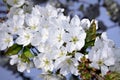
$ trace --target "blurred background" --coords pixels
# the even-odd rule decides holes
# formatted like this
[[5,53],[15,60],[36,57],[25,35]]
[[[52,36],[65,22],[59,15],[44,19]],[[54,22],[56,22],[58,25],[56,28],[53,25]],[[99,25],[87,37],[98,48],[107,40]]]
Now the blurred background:
[[[106,31],[109,38],[113,40],[118,48],[119,46],[120,48],[120,0],[32,0],[34,3],[34,5],[38,4],[39,5],[46,5],[48,3],[58,8],[63,8],[65,9],[64,14],[73,17],[75,15],[77,15],[81,18],[79,19],[85,18],[89,18],[90,20],[95,19],[98,21],[98,25],[99,25],[98,31],[102,32]],[[0,51],[0,80],[42,80],[39,77],[39,75],[41,71],[36,69],[31,69],[31,73],[27,73],[25,72],[23,73],[17,72],[16,66],[10,66],[9,63],[9,59],[7,58],[3,55],[3,51]],[[4,21],[6,19],[6,15],[8,11],[7,10],[6,4],[1,0],[0,1],[0,22]],[[72,78],[68,80],[77,80]]]

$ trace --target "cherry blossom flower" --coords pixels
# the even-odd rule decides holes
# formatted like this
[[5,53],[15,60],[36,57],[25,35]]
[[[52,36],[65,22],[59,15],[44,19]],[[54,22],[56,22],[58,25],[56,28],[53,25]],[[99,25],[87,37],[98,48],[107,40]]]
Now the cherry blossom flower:
[[115,60],[113,52],[112,48],[113,50],[113,42],[112,44],[111,40],[107,39],[106,34],[107,33],[103,33],[100,39],[99,37],[98,37],[95,42],[95,46],[91,48],[93,49],[89,52],[88,57],[90,60],[91,62],[92,60],[91,66],[97,69],[101,69],[101,72],[104,77],[105,73],[106,75],[108,71],[109,71],[108,66],[114,65],[115,64]]
[[50,55],[49,56],[42,53],[40,54],[36,57],[33,59],[34,63],[36,68],[38,68],[42,69],[43,72],[52,71],[54,67],[53,62],[51,58],[50,57],[49,59]]
[[64,75],[65,76],[69,74],[70,73],[75,74],[73,75],[78,75],[78,70],[77,69],[78,63],[76,59],[72,58],[70,57],[72,56],[63,56],[59,58],[55,61],[55,69],[60,69],[60,74]]
[[5,49],[10,47],[14,44],[13,40],[13,36],[9,34],[6,32],[0,31],[1,32],[0,35],[0,50],[5,50]]
[[29,62],[29,64],[25,62],[22,62],[20,58],[19,59],[18,55],[13,55],[9,57],[11,58],[10,61],[11,66],[12,65],[17,64],[17,70],[21,72],[25,71],[26,69],[28,73],[30,73],[30,69],[31,65]]
[[25,0],[7,0],[7,4],[9,4],[9,5],[14,7],[18,7],[22,6],[25,2]]
[[19,37],[16,39],[16,43],[24,46],[29,45],[31,43],[33,35],[30,31],[24,30],[20,30],[18,33]]

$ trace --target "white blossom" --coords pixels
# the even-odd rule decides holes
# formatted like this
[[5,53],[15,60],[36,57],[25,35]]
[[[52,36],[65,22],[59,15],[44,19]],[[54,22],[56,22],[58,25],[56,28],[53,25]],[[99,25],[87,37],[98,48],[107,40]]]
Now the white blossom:
[[0,50],[5,50],[5,49],[10,47],[14,44],[13,40],[13,36],[9,34],[6,32],[0,31]]
[[28,74],[30,71],[31,64],[29,62],[29,64],[26,62],[22,62],[20,58],[19,59],[18,55],[13,55],[9,57],[11,58],[10,61],[11,66],[12,65],[17,64],[17,69],[19,72],[23,72],[23,71],[27,70]]
[[111,67],[109,67],[111,71],[113,71],[120,72],[120,66],[119,68],[120,64],[120,48],[115,47],[114,49],[113,47],[113,51],[115,56],[115,64],[110,66]]
[[17,34],[19,30],[24,28],[24,24],[23,26],[24,22],[24,15],[14,15],[13,17],[8,20],[7,19],[7,24],[9,27],[8,28],[10,33],[13,34]]
[[[104,33],[99,37],[97,37],[95,41],[94,46],[90,49],[88,54],[84,55],[84,53],[80,53],[85,44],[86,35],[86,31],[90,28],[91,24],[95,21],[96,27],[97,30],[98,26],[98,25],[96,20],[88,21],[90,20],[86,19],[87,18],[80,20],[78,16],[76,14],[71,20],[69,16],[65,16],[63,13],[64,9],[60,9],[60,8],[57,9],[49,4],[46,5],[46,7],[40,7],[39,5],[35,6],[32,5],[32,3],[29,3],[25,0],[6,0],[7,4],[11,6],[9,13],[7,14],[7,18],[8,18],[4,23],[0,23],[0,50],[4,50],[12,46],[14,43],[18,45],[22,45],[24,47],[28,47],[29,49],[28,44],[32,46],[30,49],[34,54],[33,48],[35,50],[37,54],[33,58],[29,58],[31,62],[23,62],[22,57],[18,57],[25,52],[22,49],[21,52],[23,53],[19,53],[15,55],[10,56],[10,64],[12,65],[17,64],[17,67],[18,71],[23,72],[25,71],[30,72],[30,68],[34,66],[32,64],[33,62],[35,68],[37,68],[41,69],[43,74],[48,72],[50,71],[54,73],[56,71],[60,70],[60,74],[64,75],[62,76],[67,76],[68,74],[72,74],[77,76],[79,75],[78,68],[79,62],[81,62],[81,58],[84,56],[85,57],[91,61],[90,66],[101,70],[102,76],[104,76],[109,70],[108,66],[109,67],[115,64],[114,52],[116,57],[117,56],[116,60],[118,60],[115,62],[119,63],[119,50],[114,46],[114,42],[111,40],[107,38],[106,33]],[[54,75],[50,76],[46,76],[43,78],[47,79],[49,78],[52,80],[57,80],[54,76]],[[26,55],[30,56],[29,54],[25,54],[26,57]],[[119,66],[118,64],[117,67]]]
[[8,18],[13,18],[13,16],[18,15],[23,15],[24,14],[24,10],[21,8],[11,7],[9,13],[7,15]]
[[74,16],[71,21],[70,24],[70,26],[68,28],[68,33],[65,34],[64,39],[64,40],[67,44],[66,43],[66,47],[69,53],[70,52],[71,52],[75,50],[79,50],[84,46],[85,42],[86,34],[82,27],[80,25],[80,21],[78,17],[79,16]]
[[55,58],[56,59],[67,55],[67,52],[66,47],[62,47],[56,51]]
[[30,63],[26,63],[21,61],[19,61],[17,65],[17,68],[19,72],[24,72],[26,70],[29,74],[30,72]]
[[7,25],[6,21],[5,23],[0,23],[0,32],[9,32],[9,30],[7,26]]
[[45,19],[48,19],[52,17],[57,17],[57,13],[58,13],[56,8],[55,8],[49,4],[47,4],[46,7],[40,7],[39,9],[42,15]]
[[52,59],[50,58],[50,54],[49,56],[42,53],[40,54],[36,57],[33,59],[34,63],[36,68],[38,68],[42,69],[43,72],[52,71],[54,67]]
[[18,32],[19,37],[16,39],[16,43],[21,45],[25,46],[31,43],[33,35],[28,29],[28,31],[26,30],[22,30]]
[[39,21],[39,16],[36,16],[31,14],[27,14],[25,20],[26,23],[30,29],[34,31],[38,31],[39,27],[40,19]]
[[[58,29],[54,30],[55,29],[50,30],[49,34],[48,41],[51,45],[56,47],[59,48],[63,45],[64,42],[63,37],[65,32],[64,29],[60,28],[62,29]],[[54,31],[55,31],[55,32],[54,33]]]
[[10,58],[10,64],[13,65],[19,62],[20,58],[19,60],[18,55],[14,55],[10,56],[11,60]]
[[55,68],[56,70],[60,69],[60,74],[64,75],[65,76],[69,74],[70,73],[76,75],[78,75],[78,70],[77,69],[78,63],[76,59],[72,58],[70,57],[72,56],[63,56],[59,58],[55,61]]
[[9,5],[14,7],[18,7],[22,6],[25,2],[25,0],[6,0],[7,4],[9,4]]
[[80,22],[80,26],[83,27],[84,30],[88,30],[90,26],[91,23],[90,23],[89,19],[82,19]]
[[34,6],[36,7],[32,7],[32,14],[36,16],[40,16],[38,17],[42,16],[40,9],[41,9],[39,5]]
[[75,50],[79,50],[84,46],[85,42],[86,34],[83,30],[82,28],[78,27],[73,27],[75,28],[71,28],[69,31],[69,33],[66,33],[64,37],[65,42],[67,43],[66,46],[68,52],[71,52]]
[[99,37],[98,37],[95,42],[95,46],[91,48],[93,49],[89,52],[88,57],[90,60],[91,62],[92,60],[91,66],[97,69],[101,69],[101,72],[103,76],[106,75],[107,72],[109,71],[108,66],[114,65],[115,63],[114,54],[112,48],[113,50],[113,42],[111,45],[111,42],[108,38],[107,40],[106,33],[103,33],[100,39]]

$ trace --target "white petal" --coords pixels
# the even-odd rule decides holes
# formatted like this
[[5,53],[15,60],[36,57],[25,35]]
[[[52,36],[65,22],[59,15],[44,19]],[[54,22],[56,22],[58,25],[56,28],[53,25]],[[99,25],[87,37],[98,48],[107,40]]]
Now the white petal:
[[40,64],[41,62],[38,57],[35,57],[33,60],[34,63],[36,68],[40,68]]
[[86,30],[89,29],[90,25],[90,23],[89,19],[82,19],[80,23],[81,27]]
[[80,24],[80,20],[78,16],[76,14],[71,20],[71,25],[74,25],[79,26]]
[[27,68],[27,64],[22,62],[21,62],[19,63],[18,63],[17,67],[18,71],[22,72],[26,70]]
[[107,59],[103,62],[108,66],[110,66],[115,64],[115,59],[112,57]]
[[95,68],[98,69],[99,69],[99,65],[96,63],[94,62],[90,64],[90,66]]
[[63,74],[65,76],[69,74],[70,72],[69,67],[65,66],[60,69],[60,74]]
[[10,6],[19,7],[24,4],[25,0],[7,0],[7,2]]
[[77,67],[73,66],[70,66],[71,73],[77,76],[78,74],[78,72]]
[[66,47],[68,52],[71,52],[75,50],[76,46],[74,43],[68,42],[70,43],[67,43]]
[[105,33],[104,31],[101,36],[104,40],[108,40],[107,35],[106,31]]
[[75,53],[75,57],[79,62],[80,60],[84,55],[81,53]]
[[0,45],[1,46],[0,49],[1,50],[5,50],[7,48],[7,44],[4,44],[4,45]]
[[56,69],[58,69],[64,65],[66,64],[62,63],[68,58],[70,57],[67,56],[63,56],[57,59],[56,60],[54,65]]
[[11,58],[10,63],[12,65],[13,65],[17,63],[19,61],[18,56],[19,55],[14,55],[9,57]]
[[108,71],[109,71],[107,66],[103,65],[102,67],[101,65],[101,70],[102,76],[106,75]]

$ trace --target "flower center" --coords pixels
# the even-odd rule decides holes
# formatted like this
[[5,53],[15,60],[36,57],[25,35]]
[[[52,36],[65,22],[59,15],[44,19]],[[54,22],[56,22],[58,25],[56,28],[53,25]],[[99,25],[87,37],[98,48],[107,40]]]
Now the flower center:
[[14,2],[13,0],[14,4],[18,4],[17,3],[18,0],[14,0]]
[[30,35],[26,34],[28,35],[25,35],[25,37],[28,41],[30,39]]
[[9,43],[10,41],[9,37],[8,39],[7,37],[5,40],[6,43]]
[[14,32],[18,31],[18,28],[16,27],[14,27]]
[[47,60],[44,60],[45,65],[49,65],[50,62],[46,59]]
[[37,29],[36,28],[35,24],[34,26],[31,26],[32,31],[33,30]]
[[104,60],[100,60],[97,62],[99,66],[102,66],[104,64],[103,61]]
[[64,52],[62,50],[60,53],[60,56],[63,56],[64,54]]
[[73,37],[72,38],[71,43],[72,41],[75,45],[78,40],[79,42],[79,39],[75,36]]
[[57,36],[59,43],[62,39],[62,35],[60,34],[59,33],[58,38]]

